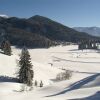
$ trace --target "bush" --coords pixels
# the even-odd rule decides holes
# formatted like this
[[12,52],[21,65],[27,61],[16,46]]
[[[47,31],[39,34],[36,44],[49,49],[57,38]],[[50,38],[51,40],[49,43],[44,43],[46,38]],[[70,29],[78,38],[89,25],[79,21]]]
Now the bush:
[[31,85],[31,87],[26,85],[27,84],[23,84],[22,86],[21,84],[21,87],[19,91],[18,92],[30,91],[34,89],[33,88]]
[[68,70],[64,71],[66,72],[62,72],[58,74],[57,73],[56,79],[57,81],[60,80],[58,81],[70,79],[72,75],[72,71]]

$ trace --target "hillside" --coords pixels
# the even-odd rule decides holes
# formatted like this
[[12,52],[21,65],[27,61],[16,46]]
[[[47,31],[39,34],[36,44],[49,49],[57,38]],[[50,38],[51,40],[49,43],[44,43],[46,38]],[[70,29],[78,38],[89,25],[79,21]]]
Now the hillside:
[[73,29],[63,25],[48,18],[41,16],[37,15],[27,19],[23,18],[10,17],[8,18],[0,17],[0,39],[2,39],[2,34],[6,34],[11,42],[11,44],[18,46],[23,46],[21,45],[26,44],[28,48],[29,47],[51,47],[49,46],[54,45],[54,41],[58,42],[61,41],[72,42],[76,43],[84,39],[99,39],[99,38],[91,36],[85,33],[84,34],[81,32],[76,31]]

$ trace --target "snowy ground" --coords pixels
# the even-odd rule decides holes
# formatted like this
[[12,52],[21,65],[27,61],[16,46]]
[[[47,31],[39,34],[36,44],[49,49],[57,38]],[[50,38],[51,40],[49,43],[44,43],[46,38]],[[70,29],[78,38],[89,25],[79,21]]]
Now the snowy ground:
[[[28,91],[23,92],[19,92],[21,88],[22,84],[17,83],[15,77],[16,77],[16,73],[18,69],[17,64],[19,58],[20,50],[13,47],[12,46],[13,51],[13,55],[11,57],[1,54],[0,55],[0,100],[15,100],[13,99],[20,100],[100,100],[100,53],[99,51],[91,50],[86,50],[80,51],[82,50],[77,50],[77,46],[75,45],[72,45],[68,46],[60,46],[54,47],[47,49],[33,49],[29,50],[29,51],[31,55],[33,65],[33,69],[35,73],[34,78],[34,80],[37,80],[39,84],[42,79],[44,86],[43,88],[35,87],[34,88],[32,91],[26,92]],[[55,80],[57,74],[63,71],[62,69],[67,69],[72,71],[73,73],[72,78],[69,80],[62,81],[58,82],[52,81]]]

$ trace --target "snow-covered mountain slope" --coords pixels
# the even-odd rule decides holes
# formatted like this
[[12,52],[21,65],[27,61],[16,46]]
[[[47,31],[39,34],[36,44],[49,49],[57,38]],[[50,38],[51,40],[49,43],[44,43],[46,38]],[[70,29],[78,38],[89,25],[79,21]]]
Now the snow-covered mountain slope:
[[[99,51],[93,50],[86,50],[80,51],[82,50],[77,50],[77,45],[72,45],[68,46],[63,46],[52,47],[48,49],[30,49],[29,51],[31,55],[34,73],[34,81],[36,80],[39,82],[38,83],[42,80],[44,84],[44,88],[34,87],[32,91],[26,92],[19,92],[19,91],[21,88],[22,84],[17,83],[15,78],[16,76],[15,72],[18,70],[17,63],[19,58],[20,50],[13,47],[13,55],[11,56],[12,57],[1,54],[0,55],[0,100],[12,100],[16,98],[16,100],[34,100],[32,99],[39,100],[98,100],[100,99],[100,95],[99,90],[100,92],[100,55]],[[60,69],[68,69],[72,71],[73,72],[72,75],[71,79],[59,82],[53,81],[58,73],[62,72],[63,70]],[[51,65],[52,63],[52,67]]]
[[8,18],[10,17],[6,15],[0,14],[0,17],[7,18]]

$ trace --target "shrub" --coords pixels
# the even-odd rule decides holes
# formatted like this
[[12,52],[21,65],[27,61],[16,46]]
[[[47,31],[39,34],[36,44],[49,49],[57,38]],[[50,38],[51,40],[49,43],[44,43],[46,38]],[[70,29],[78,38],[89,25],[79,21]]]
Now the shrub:
[[57,73],[56,80],[58,81],[70,79],[72,75],[72,71],[68,70],[64,71],[66,72],[62,72],[58,74]]

